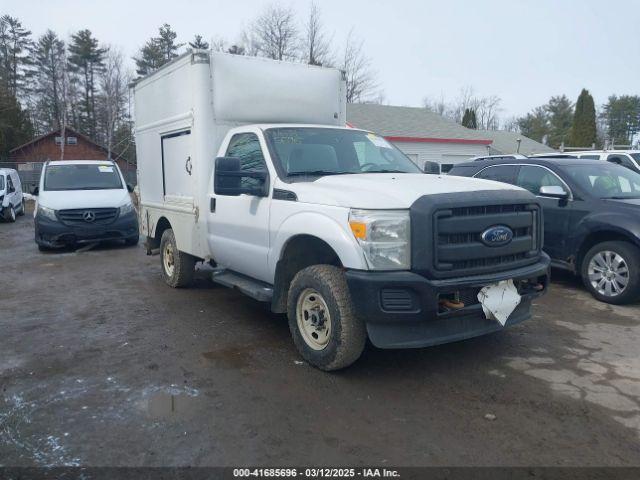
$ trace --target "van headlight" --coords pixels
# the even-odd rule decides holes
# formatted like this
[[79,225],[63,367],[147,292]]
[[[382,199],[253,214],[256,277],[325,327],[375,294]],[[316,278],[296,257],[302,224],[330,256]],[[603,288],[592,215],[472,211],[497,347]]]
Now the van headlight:
[[43,217],[53,221],[57,221],[58,220],[56,216],[55,210],[50,208],[39,205],[38,204],[37,213],[37,214],[42,216]]
[[120,214],[121,216],[132,212],[134,209],[133,205],[130,201],[129,203],[125,204],[120,207]]
[[369,210],[351,209],[349,216],[349,224],[354,236],[363,250],[365,258],[370,269],[377,270],[409,270],[411,265],[410,230],[410,219],[408,210]]

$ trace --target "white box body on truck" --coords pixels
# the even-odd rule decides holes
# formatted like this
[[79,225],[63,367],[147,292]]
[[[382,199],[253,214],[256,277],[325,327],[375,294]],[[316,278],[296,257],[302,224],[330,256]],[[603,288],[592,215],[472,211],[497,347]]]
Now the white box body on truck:
[[549,258],[542,252],[541,209],[534,196],[521,189],[497,182],[424,174],[400,151],[377,134],[346,127],[345,80],[340,70],[249,57],[193,50],[137,82],[134,88],[141,232],[147,237],[148,254],[159,249],[163,279],[174,288],[189,285],[197,261],[214,265],[213,280],[271,304],[272,312],[287,313],[293,340],[304,359],[326,371],[348,366],[360,356],[367,338],[380,348],[420,347],[455,341],[495,331],[529,318],[532,299],[544,293],[548,280]]

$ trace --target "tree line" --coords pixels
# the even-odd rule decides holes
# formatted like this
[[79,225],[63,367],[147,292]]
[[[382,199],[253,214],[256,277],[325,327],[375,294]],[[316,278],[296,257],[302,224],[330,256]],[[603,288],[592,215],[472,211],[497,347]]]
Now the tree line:
[[276,3],[265,7],[233,43],[217,37],[208,43],[200,33],[188,42],[180,42],[177,34],[167,22],[160,26],[156,35],[146,41],[132,58],[135,72],[128,67],[128,61],[119,47],[99,41],[89,29],[82,29],[64,39],[51,29],[36,38],[18,18],[7,15],[0,16],[0,160],[5,159],[11,149],[51,130],[72,128],[106,147],[113,158],[121,157],[134,162],[135,156],[129,105],[129,82],[151,73],[178,56],[187,48],[208,49],[239,55],[261,56],[278,60],[296,61],[314,65],[338,67],[345,71],[347,82],[347,102],[377,101],[380,97],[380,90],[370,58],[365,54],[363,42],[351,31],[341,47],[335,46],[334,37],[325,26],[320,9],[312,2],[305,18],[300,19],[293,9]]
[[640,95],[612,95],[597,109],[592,95],[584,88],[574,104],[566,95],[552,96],[546,104],[537,107],[523,116],[501,119],[501,99],[497,96],[477,96],[472,87],[464,87],[455,101],[449,102],[442,98],[435,100],[428,97],[424,99],[424,108],[444,116],[468,128],[484,130],[504,130],[518,132],[528,137],[557,149],[562,147],[587,148],[598,147],[631,146],[640,131]]

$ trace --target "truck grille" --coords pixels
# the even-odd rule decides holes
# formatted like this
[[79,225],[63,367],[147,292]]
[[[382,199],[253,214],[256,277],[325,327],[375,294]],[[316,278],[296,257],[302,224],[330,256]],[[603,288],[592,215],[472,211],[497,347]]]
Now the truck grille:
[[71,225],[86,225],[90,224],[97,225],[103,225],[108,224],[114,221],[118,214],[118,208],[93,208],[91,209],[73,209],[59,210],[57,213],[59,218],[64,224]]
[[[435,212],[434,229],[434,269],[443,272],[454,272],[458,274],[474,274],[517,267],[527,263],[538,255],[540,247],[539,232],[539,207],[535,204],[516,204],[472,206],[439,210]],[[514,233],[511,241],[504,245],[496,246],[485,245],[482,240],[482,232],[494,226],[507,226]]]

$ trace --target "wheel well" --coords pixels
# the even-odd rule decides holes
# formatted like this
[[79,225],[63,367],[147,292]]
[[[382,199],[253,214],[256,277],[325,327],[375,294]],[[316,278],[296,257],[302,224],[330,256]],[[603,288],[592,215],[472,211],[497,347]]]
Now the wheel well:
[[165,230],[172,228],[170,223],[166,217],[161,217],[158,221],[156,225],[155,232],[155,237],[149,237],[148,241],[152,249],[159,248],[161,239],[163,234]]
[[575,271],[580,274],[584,257],[592,247],[600,243],[610,241],[624,241],[638,246],[638,244],[629,236],[619,232],[609,231],[599,231],[588,235],[582,243],[578,251],[575,266]]
[[337,254],[329,244],[319,238],[309,235],[299,235],[292,238],[286,243],[276,267],[274,286],[274,295],[272,301],[272,311],[279,313],[285,313],[287,308],[287,296],[291,282],[296,274],[301,270],[312,265],[325,264],[342,267],[342,264]]

